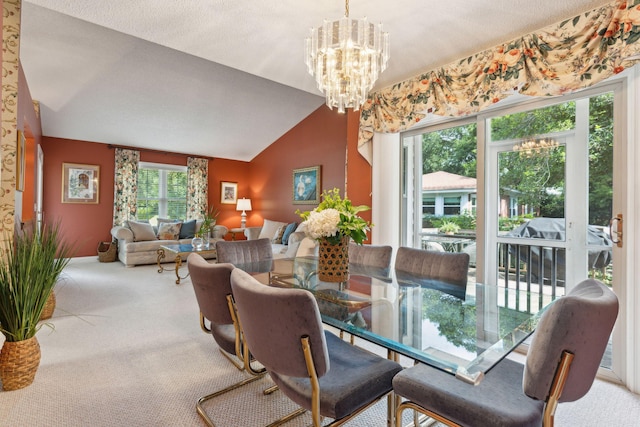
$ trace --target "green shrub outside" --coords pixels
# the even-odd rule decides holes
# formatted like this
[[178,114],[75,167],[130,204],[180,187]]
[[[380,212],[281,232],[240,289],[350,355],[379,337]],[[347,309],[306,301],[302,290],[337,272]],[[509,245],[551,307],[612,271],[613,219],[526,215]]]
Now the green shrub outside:
[[[439,228],[446,222],[450,222],[458,225],[461,230],[470,230],[475,231],[476,227],[476,216],[470,213],[466,212],[460,215],[445,216],[427,215],[423,215],[423,228]],[[508,231],[512,230],[525,222],[534,218],[534,214],[527,214],[514,217],[499,217],[499,231]]]

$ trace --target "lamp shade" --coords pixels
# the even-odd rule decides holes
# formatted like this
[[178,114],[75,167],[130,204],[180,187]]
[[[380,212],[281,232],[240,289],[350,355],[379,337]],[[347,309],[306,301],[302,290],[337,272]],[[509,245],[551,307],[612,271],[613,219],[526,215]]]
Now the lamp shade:
[[250,199],[242,198],[243,199],[238,199],[237,202],[236,210],[241,211],[250,211],[252,210],[251,201]]

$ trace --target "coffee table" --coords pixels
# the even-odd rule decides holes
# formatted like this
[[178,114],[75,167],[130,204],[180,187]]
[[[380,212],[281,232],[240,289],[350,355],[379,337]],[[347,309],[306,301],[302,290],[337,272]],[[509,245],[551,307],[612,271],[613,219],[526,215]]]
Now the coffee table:
[[[165,257],[171,255],[175,256],[174,260],[175,262],[175,268],[171,271],[175,271],[176,277],[175,284],[180,284],[181,280],[189,276],[188,272],[184,277],[180,277],[179,270],[182,265],[182,258],[187,256],[193,252],[198,253],[204,256],[207,255],[216,254],[216,250],[214,246],[209,248],[199,249],[194,248],[191,244],[174,244],[170,245],[163,245],[157,250],[158,258],[157,256],[158,272],[159,274],[166,270],[172,270],[166,268],[161,264]],[[215,259],[215,255],[214,257],[208,259]]]

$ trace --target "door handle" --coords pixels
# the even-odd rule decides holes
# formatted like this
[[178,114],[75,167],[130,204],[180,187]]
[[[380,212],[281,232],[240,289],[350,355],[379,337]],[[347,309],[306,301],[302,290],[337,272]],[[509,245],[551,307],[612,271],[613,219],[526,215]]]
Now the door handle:
[[[616,216],[611,218],[609,226],[610,235],[612,239],[612,242],[616,244],[618,248],[623,248],[623,217],[621,213]],[[613,226],[615,223],[615,232]]]

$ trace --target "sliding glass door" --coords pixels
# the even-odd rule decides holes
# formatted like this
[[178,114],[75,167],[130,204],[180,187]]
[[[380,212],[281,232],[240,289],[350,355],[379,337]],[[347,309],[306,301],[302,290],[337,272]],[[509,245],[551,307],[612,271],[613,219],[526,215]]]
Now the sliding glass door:
[[[625,141],[616,138],[623,121],[619,112],[624,85],[620,82],[565,97],[529,102],[462,120],[449,121],[403,134],[401,163],[403,170],[401,216],[401,245],[433,250],[468,252],[471,257],[470,279],[529,290],[533,297],[527,301],[516,301],[510,309],[519,310],[533,309],[567,292],[584,278],[594,277],[615,288],[624,282],[624,249],[616,247],[617,234],[611,236],[610,219],[623,213],[626,176],[624,157]],[[616,346],[612,344],[603,361],[604,366],[611,368]]]

